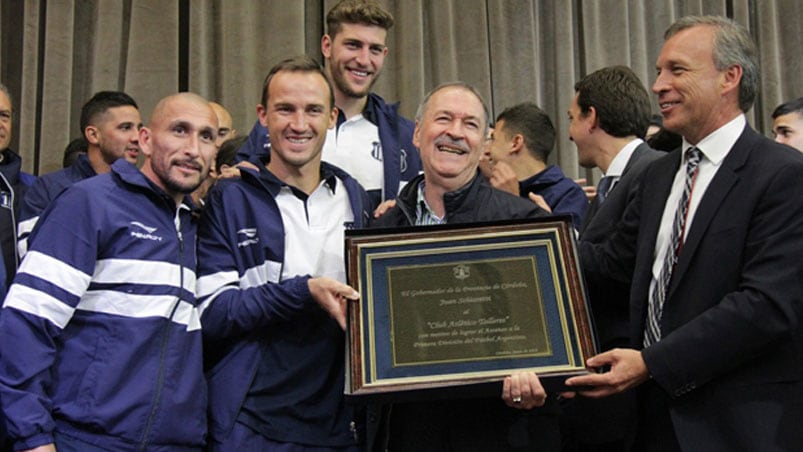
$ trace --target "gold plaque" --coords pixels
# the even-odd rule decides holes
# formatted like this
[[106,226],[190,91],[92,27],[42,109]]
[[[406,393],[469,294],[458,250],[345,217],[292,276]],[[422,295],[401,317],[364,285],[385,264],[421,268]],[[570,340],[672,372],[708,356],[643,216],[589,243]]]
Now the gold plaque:
[[574,235],[569,222],[553,218],[514,223],[406,228],[401,230],[373,230],[347,231],[346,243],[349,283],[361,293],[361,301],[350,304],[348,338],[347,395],[380,395],[386,398],[417,390],[462,386],[483,387],[498,386],[504,377],[514,372],[535,371],[549,389],[559,386],[567,376],[585,373],[584,361],[595,353],[596,347],[577,262]]

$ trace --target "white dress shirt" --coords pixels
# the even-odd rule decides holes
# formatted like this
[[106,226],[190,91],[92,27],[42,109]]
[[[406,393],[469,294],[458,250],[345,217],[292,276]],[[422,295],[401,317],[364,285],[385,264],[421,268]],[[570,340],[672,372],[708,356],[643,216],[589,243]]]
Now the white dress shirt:
[[619,180],[621,177],[632,155],[636,148],[644,142],[641,138],[636,138],[624,146],[616,155],[609,165],[607,170],[604,175],[606,177],[612,177],[611,185],[608,190],[609,193]]
[[[741,114],[700,141],[696,146],[702,152],[702,158],[699,164],[690,199],[685,227],[683,233],[684,242],[693,222],[696,211],[710,183],[719,169],[723,160],[728,154],[746,126],[746,117]],[[671,234],[675,215],[684,188],[686,175],[686,160],[685,151],[691,147],[695,146],[687,142],[684,137],[682,147],[684,153],[674,179],[670,193],[666,201],[655,245],[650,294],[656,289],[657,279],[663,265]]]

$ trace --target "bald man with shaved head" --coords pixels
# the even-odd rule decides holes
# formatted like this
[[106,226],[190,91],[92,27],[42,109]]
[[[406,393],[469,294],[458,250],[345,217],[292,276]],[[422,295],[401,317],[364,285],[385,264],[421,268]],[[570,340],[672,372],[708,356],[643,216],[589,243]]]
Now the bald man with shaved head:
[[[238,132],[232,127],[233,121],[231,115],[221,104],[214,102],[209,102],[217,118],[218,122],[216,145],[219,150],[224,141],[235,138]],[[219,171],[213,162],[209,175],[196,190],[191,193],[191,197],[196,207],[203,207],[205,197],[208,191],[215,183],[220,175]]]
[[225,107],[216,102],[210,102],[210,106],[213,108],[218,120],[218,129],[217,131],[218,135],[217,142],[218,148],[224,141],[237,137],[237,130],[233,126],[233,120],[231,115]]
[[141,170],[122,158],[113,163],[110,172],[76,183],[59,195],[42,215],[30,236],[30,246],[6,299],[0,318],[0,399],[15,450],[56,451],[201,450],[206,437],[206,388],[203,377],[200,324],[195,295],[195,226],[191,219],[187,195],[203,181],[215,156],[218,119],[207,101],[196,94],[183,93],[167,97],[158,103],[147,126],[139,130],[139,142],[145,159]]

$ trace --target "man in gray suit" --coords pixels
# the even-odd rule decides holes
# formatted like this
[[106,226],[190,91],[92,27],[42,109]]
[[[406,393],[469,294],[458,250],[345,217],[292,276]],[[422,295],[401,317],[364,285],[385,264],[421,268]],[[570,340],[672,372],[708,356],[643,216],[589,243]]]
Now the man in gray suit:
[[[575,84],[575,95],[568,111],[570,139],[576,143],[580,164],[587,168],[599,168],[604,174],[580,231],[581,239],[596,243],[601,242],[615,231],[626,206],[634,197],[644,168],[663,154],[650,148],[643,140],[650,121],[650,100],[645,87],[631,69],[623,66],[605,67],[587,75]],[[563,427],[569,429],[563,437],[575,440],[577,451],[628,450],[635,430],[635,401],[632,391],[606,400],[578,399],[565,403]],[[628,346],[629,342],[629,280],[621,281],[595,279],[588,277],[587,281],[589,297],[602,350]]]

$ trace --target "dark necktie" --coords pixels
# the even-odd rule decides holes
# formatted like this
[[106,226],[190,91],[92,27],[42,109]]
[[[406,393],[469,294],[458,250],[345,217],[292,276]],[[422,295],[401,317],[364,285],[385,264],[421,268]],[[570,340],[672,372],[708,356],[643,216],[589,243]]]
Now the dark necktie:
[[674,268],[682,248],[690,198],[697,172],[698,166],[702,156],[699,149],[693,147],[686,150],[686,174],[684,188],[675,214],[670,237],[662,266],[657,279],[655,289],[650,295],[644,339],[643,344],[645,348],[660,340],[661,336],[660,322],[665,299]]
[[614,176],[606,176],[602,177],[598,184],[597,191],[598,203],[602,203],[606,198],[611,187],[612,183],[614,179]]

